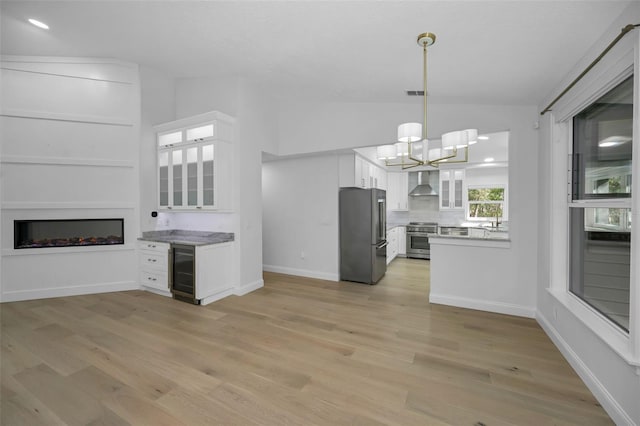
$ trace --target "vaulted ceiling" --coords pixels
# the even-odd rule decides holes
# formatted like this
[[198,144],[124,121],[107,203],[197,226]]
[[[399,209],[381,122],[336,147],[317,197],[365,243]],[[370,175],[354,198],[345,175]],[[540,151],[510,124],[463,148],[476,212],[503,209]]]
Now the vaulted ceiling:
[[[240,76],[252,80],[277,97],[333,101],[376,102],[407,102],[405,90],[422,90],[422,50],[416,43],[416,35],[428,31],[436,34],[437,41],[429,50],[429,94],[431,102],[467,102],[493,104],[539,104],[631,2],[627,1],[261,1],[134,1],[21,1],[1,2],[1,48],[3,54],[28,55],[112,57],[158,69],[176,78]],[[27,23],[26,18],[35,18],[48,23],[50,30],[42,30]]]

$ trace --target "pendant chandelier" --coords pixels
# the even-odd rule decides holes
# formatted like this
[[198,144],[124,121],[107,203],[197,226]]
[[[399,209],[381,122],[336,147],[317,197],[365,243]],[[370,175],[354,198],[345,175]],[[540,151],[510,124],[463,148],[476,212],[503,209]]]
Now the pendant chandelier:
[[[438,167],[441,162],[459,163],[468,161],[468,146],[477,142],[478,129],[470,129],[451,132],[442,135],[441,147],[430,146],[427,136],[427,47],[435,43],[436,37],[434,33],[421,33],[417,38],[417,42],[423,49],[423,123],[412,122],[400,124],[397,131],[397,142],[392,145],[377,146],[377,159],[385,161],[386,166],[400,166],[404,169],[420,166],[427,166]],[[458,159],[458,149],[464,149],[464,159]]]

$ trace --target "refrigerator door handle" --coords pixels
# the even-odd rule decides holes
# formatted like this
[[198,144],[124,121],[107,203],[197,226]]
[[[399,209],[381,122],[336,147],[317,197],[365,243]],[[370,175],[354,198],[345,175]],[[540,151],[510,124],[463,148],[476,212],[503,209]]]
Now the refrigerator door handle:
[[379,249],[383,248],[387,246],[388,246],[389,242],[385,240],[385,241],[377,245],[376,248]]

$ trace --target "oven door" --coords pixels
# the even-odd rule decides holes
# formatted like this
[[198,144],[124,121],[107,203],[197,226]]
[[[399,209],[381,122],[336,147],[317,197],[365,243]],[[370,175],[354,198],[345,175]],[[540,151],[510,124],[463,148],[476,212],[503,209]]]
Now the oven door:
[[430,259],[430,247],[428,233],[422,233],[409,232],[407,235],[407,257],[415,257],[419,258]]

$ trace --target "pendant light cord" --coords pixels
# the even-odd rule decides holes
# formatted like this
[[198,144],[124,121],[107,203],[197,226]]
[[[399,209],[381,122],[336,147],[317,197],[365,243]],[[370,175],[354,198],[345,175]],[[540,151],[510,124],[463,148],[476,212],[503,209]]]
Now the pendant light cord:
[[622,28],[621,32],[604,50],[576,79],[574,79],[552,102],[539,114],[542,115],[551,110],[552,106],[560,99],[584,77],[606,54],[617,44],[619,40],[623,38],[627,33],[640,26],[640,24],[629,24]]

